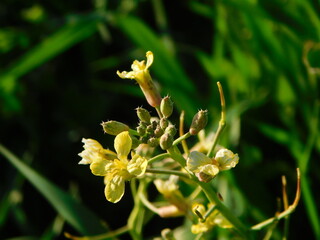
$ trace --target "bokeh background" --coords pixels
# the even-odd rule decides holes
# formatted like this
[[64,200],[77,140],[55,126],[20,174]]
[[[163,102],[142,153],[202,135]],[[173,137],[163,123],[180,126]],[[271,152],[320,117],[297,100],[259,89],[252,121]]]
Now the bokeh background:
[[[121,202],[115,205],[106,201],[103,192],[103,181],[91,174],[87,167],[77,165],[80,158],[77,154],[82,151],[81,137],[96,139],[112,149],[113,137],[103,134],[100,123],[107,120],[118,120],[135,127],[138,121],[134,109],[140,105],[150,110],[137,84],[132,81],[120,79],[116,74],[116,70],[129,70],[133,59],[144,60],[146,51],[152,50],[156,58],[150,72],[161,89],[162,96],[169,94],[175,102],[175,115],[177,124],[180,110],[186,110],[186,126],[198,109],[209,109],[209,130],[215,130],[219,119],[220,104],[216,82],[220,81],[224,89],[227,106],[227,126],[220,143],[240,154],[240,163],[228,178],[234,188],[243,211],[240,218],[249,226],[274,215],[277,208],[277,198],[281,197],[281,175],[287,176],[289,201],[293,201],[296,188],[296,168],[300,167],[302,178],[302,194],[298,209],[290,216],[289,239],[320,239],[319,203],[320,163],[319,113],[320,39],[320,2],[315,0],[180,0],[176,1],[154,0],[39,1],[1,0],[0,8],[0,239],[64,239],[63,232],[67,231],[77,235],[101,233],[101,225],[97,219],[105,221],[112,230],[124,226],[133,204],[129,190]],[[146,240],[158,235],[164,227],[173,228],[183,223],[181,219],[156,219],[146,226],[144,234]],[[280,224],[273,239],[278,239],[284,226]],[[130,239],[127,234],[121,239]],[[7,149],[17,157],[11,156]]]

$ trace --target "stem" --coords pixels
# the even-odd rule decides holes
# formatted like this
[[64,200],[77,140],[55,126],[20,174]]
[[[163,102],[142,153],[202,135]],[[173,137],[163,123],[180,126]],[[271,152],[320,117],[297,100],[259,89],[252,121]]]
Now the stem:
[[220,83],[221,82],[217,82],[218,87],[220,96],[221,108],[221,117],[220,119],[218,128],[214,137],[214,139],[211,147],[207,154],[208,157],[213,157],[213,152],[220,136],[226,125],[226,108],[224,95],[222,87]]
[[158,115],[160,118],[160,120],[163,116],[160,110],[159,106],[154,108],[156,109]]
[[212,203],[216,205],[216,209],[218,209],[221,214],[233,225],[235,229],[239,234],[247,239],[251,237],[248,236],[248,231],[247,229],[239,219],[222,203],[220,201],[215,192],[211,187],[209,184],[203,182],[199,182],[195,176],[193,176],[193,180],[198,183],[209,200]]
[[157,174],[161,174],[176,175],[182,177],[190,179],[189,175],[180,171],[171,170],[157,169],[149,169],[151,168],[145,170],[147,171],[145,172]]
[[294,201],[287,209],[280,213],[276,216],[268,219],[258,224],[251,227],[252,230],[259,230],[289,215],[295,210],[300,199],[301,193],[301,185],[300,187],[301,182],[300,175],[300,171],[298,167],[297,169],[297,187],[295,199]]
[[170,155],[170,157],[180,164],[184,169],[186,166],[186,161],[185,159],[181,154],[178,148],[176,147],[178,146],[172,146],[171,148],[167,149],[167,151]]
[[[184,119],[185,113],[183,110],[180,115],[179,124],[179,135],[182,136],[184,135]],[[185,154],[188,155],[189,155],[189,149],[185,140],[182,140],[181,144]]]
[[215,205],[213,205],[205,214],[203,217],[202,222],[205,222],[206,220],[211,214],[216,208],[217,210],[217,206]]
[[160,154],[148,160],[148,164],[150,164],[156,161],[164,159],[170,157],[170,154],[168,153],[162,153],[164,154]]
[[127,225],[107,233],[101,234],[94,236],[88,236],[80,237],[74,236],[66,232],[64,233],[65,237],[74,240],[102,240],[108,238],[113,238],[117,236],[121,235],[127,232],[128,232],[129,229]]
[[151,211],[157,214],[158,214],[158,208],[153,205],[147,198],[144,193],[139,193],[139,196],[141,201],[145,206],[146,207]]
[[192,135],[188,132],[188,133],[185,134],[176,139],[173,143],[173,147],[174,146],[178,144],[186,139]]

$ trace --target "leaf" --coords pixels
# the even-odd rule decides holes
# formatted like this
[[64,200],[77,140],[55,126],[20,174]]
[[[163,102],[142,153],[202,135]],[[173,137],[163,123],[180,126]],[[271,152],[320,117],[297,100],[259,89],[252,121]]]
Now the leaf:
[[2,145],[0,143],[0,153],[13,165],[23,174],[26,178],[50,203],[63,218],[70,224],[80,233],[84,235],[92,235],[106,232],[108,230],[102,224],[99,218],[93,213],[88,209],[81,204],[67,193],[54,184],[49,181],[20,160]]

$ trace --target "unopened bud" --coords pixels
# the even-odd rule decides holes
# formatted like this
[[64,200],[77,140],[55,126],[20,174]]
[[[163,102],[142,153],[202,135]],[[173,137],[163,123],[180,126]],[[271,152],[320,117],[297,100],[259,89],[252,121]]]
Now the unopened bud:
[[160,125],[162,129],[166,129],[168,127],[169,123],[168,119],[164,118],[161,118],[160,123]]
[[160,146],[163,150],[167,150],[168,149],[172,146],[173,142],[174,141],[173,136],[166,132],[166,133],[161,136],[160,141]]
[[153,147],[157,147],[159,144],[159,140],[157,138],[153,137],[152,137],[146,142],[150,145],[149,146]]
[[170,117],[173,111],[173,103],[170,97],[168,96],[167,96],[163,98],[160,105],[160,110],[164,117],[166,118]]
[[170,136],[174,137],[177,131],[176,127],[174,125],[170,125],[166,128],[165,132],[169,134]]
[[200,110],[193,118],[192,123],[190,127],[189,132],[191,135],[195,135],[207,125],[208,119],[208,111],[206,110]]
[[130,127],[120,122],[116,121],[108,121],[106,122],[102,122],[101,124],[105,133],[112,135],[117,135],[122,132],[124,131],[128,131]]
[[148,123],[150,123],[151,116],[149,112],[146,109],[139,107],[137,108],[136,109],[138,118],[143,122]]
[[143,124],[139,124],[138,128],[137,126],[137,131],[139,135],[140,136],[144,136],[146,132],[146,126]]
[[155,136],[155,137],[159,138],[160,137],[163,135],[164,131],[160,126],[159,124],[154,132]]

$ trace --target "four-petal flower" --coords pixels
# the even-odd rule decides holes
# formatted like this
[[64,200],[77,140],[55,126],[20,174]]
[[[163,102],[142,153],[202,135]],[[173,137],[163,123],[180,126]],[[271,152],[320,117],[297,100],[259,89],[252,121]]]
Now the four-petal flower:
[[114,203],[118,202],[123,196],[125,188],[125,181],[144,174],[148,163],[146,159],[135,153],[130,161],[127,157],[131,150],[132,144],[132,140],[128,131],[124,131],[116,136],[114,142],[115,153],[109,150],[104,149],[97,141],[90,139],[83,139],[85,150],[79,154],[83,159],[78,163],[83,164],[90,164],[90,168],[93,174],[99,176],[104,176],[105,190],[105,195],[107,200]]

